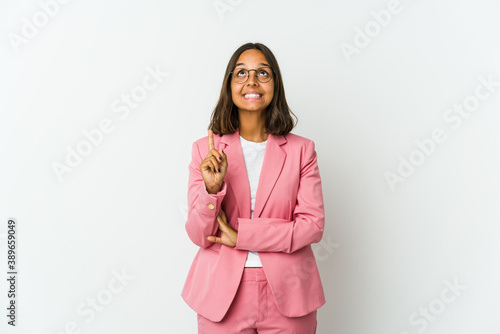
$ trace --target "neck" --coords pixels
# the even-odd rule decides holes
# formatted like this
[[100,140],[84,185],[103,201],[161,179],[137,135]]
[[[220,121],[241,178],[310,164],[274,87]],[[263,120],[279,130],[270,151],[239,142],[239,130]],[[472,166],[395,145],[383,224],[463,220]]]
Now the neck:
[[249,141],[256,142],[262,142],[267,141],[268,135],[265,131],[265,110],[259,113],[257,112],[239,111],[239,132],[240,136]]

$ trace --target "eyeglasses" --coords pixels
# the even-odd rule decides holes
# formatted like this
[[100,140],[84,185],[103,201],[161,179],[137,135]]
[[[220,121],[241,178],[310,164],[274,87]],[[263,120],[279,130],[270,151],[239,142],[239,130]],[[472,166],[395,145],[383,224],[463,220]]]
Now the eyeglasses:
[[266,83],[270,81],[273,77],[273,72],[274,72],[271,68],[267,67],[261,67],[256,70],[254,69],[246,70],[248,69],[239,69],[230,73],[232,77],[232,78],[236,83],[241,84],[245,83],[248,79],[251,71],[255,71],[257,80],[262,83]]

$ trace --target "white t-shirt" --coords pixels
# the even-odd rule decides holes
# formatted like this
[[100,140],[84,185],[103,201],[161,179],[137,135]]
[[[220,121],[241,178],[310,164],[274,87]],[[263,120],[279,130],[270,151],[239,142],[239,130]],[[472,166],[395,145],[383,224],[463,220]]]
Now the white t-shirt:
[[[267,140],[263,142],[253,142],[245,140],[244,138],[240,136],[240,140],[249,181],[251,193],[251,218],[253,218],[254,209],[255,205],[255,201],[259,179],[264,157]],[[246,259],[245,267],[263,267],[257,252],[249,251]]]

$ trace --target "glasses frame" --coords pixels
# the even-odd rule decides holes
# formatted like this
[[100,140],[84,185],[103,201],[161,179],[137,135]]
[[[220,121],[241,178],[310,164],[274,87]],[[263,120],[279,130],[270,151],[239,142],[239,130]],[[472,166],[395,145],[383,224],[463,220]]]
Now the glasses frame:
[[[250,73],[251,71],[255,71],[256,73],[256,78],[259,83],[267,83],[271,81],[274,77],[275,75],[275,71],[270,67],[266,66],[262,66],[257,69],[246,69],[242,68],[242,70],[246,70],[248,72],[248,76],[244,82],[236,82],[234,79],[234,75],[233,77],[234,70],[230,72],[231,79],[236,83],[239,84],[243,84],[247,82],[250,77]],[[263,69],[264,68],[269,68],[271,71],[271,77],[268,81],[262,82],[259,78],[257,74],[257,72],[259,69]]]

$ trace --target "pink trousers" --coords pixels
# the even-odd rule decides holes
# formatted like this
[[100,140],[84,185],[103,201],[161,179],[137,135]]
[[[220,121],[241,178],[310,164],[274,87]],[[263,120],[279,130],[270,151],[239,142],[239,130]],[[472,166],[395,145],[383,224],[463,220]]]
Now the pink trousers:
[[300,317],[287,317],[281,314],[276,307],[273,296],[267,281],[264,271],[261,267],[257,268],[248,267],[244,269],[243,276],[236,295],[225,317],[219,322],[213,322],[198,314],[198,334],[229,334],[253,334],[257,333],[262,334],[276,334],[280,333],[293,334],[312,334],[316,333],[317,321],[317,310]]

